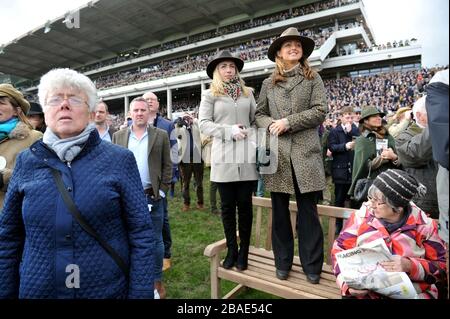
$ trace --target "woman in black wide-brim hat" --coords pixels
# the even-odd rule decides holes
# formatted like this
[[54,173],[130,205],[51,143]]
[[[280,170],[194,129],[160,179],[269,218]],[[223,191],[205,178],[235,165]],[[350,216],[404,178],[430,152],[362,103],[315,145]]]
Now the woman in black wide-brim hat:
[[290,218],[289,203],[290,195],[295,195],[298,210],[297,217],[297,230],[300,260],[308,281],[314,284],[319,283],[324,256],[323,249],[323,233],[317,211],[317,203],[325,186],[325,175],[322,160],[321,145],[317,129],[324,120],[327,110],[326,93],[321,77],[309,67],[308,58],[314,50],[314,41],[307,37],[301,36],[297,29],[291,27],[286,30],[271,45],[268,52],[268,58],[276,63],[274,73],[263,82],[256,112],[256,122],[258,127],[265,128],[274,136],[278,137],[278,146],[276,150],[278,161],[275,173],[264,175],[265,186],[271,193],[273,217],[272,232],[272,244],[275,257],[276,277],[282,280],[286,280],[293,263],[294,249],[294,240]]
[[[199,124],[202,134],[213,137],[213,142],[211,150],[211,171],[210,180],[216,183],[218,188],[221,199],[222,220],[228,249],[227,255],[223,263],[223,267],[228,269],[234,266],[239,270],[247,269],[248,254],[252,224],[252,196],[258,177],[254,161],[248,161],[244,154],[251,154],[254,135],[250,128],[254,126],[256,105],[252,90],[246,86],[239,73],[243,68],[244,62],[226,50],[219,52],[209,63],[206,71],[212,81],[210,89],[204,91],[199,108]],[[238,214],[239,250],[236,233],[236,209]]]

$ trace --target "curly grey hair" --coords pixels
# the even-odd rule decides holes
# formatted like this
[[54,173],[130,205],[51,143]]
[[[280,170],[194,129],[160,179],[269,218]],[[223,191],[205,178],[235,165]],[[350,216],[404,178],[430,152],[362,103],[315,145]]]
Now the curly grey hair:
[[94,83],[86,76],[74,70],[67,68],[58,68],[50,71],[41,77],[40,83],[38,87],[38,95],[40,104],[43,106],[43,110],[45,113],[47,108],[46,103],[48,93],[52,90],[63,89],[70,89],[81,92],[87,95],[88,100],[87,103],[90,111],[94,113],[98,99],[97,94],[97,90]]

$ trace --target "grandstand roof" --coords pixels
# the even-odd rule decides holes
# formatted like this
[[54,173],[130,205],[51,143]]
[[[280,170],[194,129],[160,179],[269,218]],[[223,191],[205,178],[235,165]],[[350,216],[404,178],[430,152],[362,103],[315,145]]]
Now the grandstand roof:
[[[225,24],[232,17],[252,17],[263,12],[273,12],[275,8],[289,7],[311,3],[316,0],[302,0],[298,1],[286,0],[175,0],[93,0],[72,14],[71,21],[65,20],[69,13],[52,20],[5,45],[0,48],[0,73],[18,76],[28,79],[35,79],[53,67],[76,67],[107,58],[112,57],[129,50],[137,50],[173,38],[177,35],[186,36],[194,31],[209,26],[213,28]],[[79,25],[76,23],[79,16]]]

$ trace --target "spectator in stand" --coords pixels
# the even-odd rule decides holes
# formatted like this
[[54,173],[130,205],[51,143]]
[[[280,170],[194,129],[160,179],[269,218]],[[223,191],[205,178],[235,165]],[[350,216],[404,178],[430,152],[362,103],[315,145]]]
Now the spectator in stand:
[[384,297],[373,291],[349,286],[342,277],[336,258],[337,253],[360,246],[381,238],[385,241],[386,245],[394,257],[392,261],[381,262],[381,266],[388,272],[405,272],[411,280],[417,292],[420,299],[435,299],[439,298],[438,283],[445,281],[445,250],[444,243],[438,234],[437,224],[410,200],[415,196],[422,196],[427,189],[412,176],[403,171],[395,169],[389,169],[378,175],[369,190],[368,201],[364,202],[359,210],[352,214],[339,236],[335,241],[331,252],[333,269],[335,275],[343,297],[362,299],[378,299]]
[[130,102],[130,112],[133,122],[130,128],[124,128],[117,132],[113,136],[113,143],[131,150],[136,160],[140,178],[140,193],[145,194],[148,214],[151,218],[154,228],[155,243],[154,250],[154,266],[153,264],[154,277],[152,282],[161,300],[166,298],[166,290],[163,284],[163,273],[162,275],[164,252],[164,247],[162,231],[164,219],[164,207],[162,202],[162,198],[166,197],[170,186],[172,171],[172,167],[169,138],[166,132],[149,124],[150,111],[147,101],[141,97],[137,97]]
[[356,140],[354,151],[354,158],[352,170],[352,183],[348,194],[354,197],[354,191],[357,180],[368,177],[370,169],[370,178],[374,179],[378,175],[382,172],[390,168],[396,168],[400,166],[396,152],[395,145],[395,141],[386,128],[382,123],[382,118],[385,114],[374,107],[367,107],[362,110],[359,129],[360,135]]
[[287,28],[271,45],[268,52],[268,58],[276,63],[274,73],[263,82],[259,98],[256,119],[257,126],[265,129],[278,138],[278,163],[276,173],[263,175],[266,188],[271,193],[273,217],[272,228],[272,244],[275,257],[276,277],[281,280],[286,280],[292,267],[294,252],[294,239],[291,225],[289,205],[290,195],[295,195],[298,210],[297,217],[297,231],[300,260],[308,282],[315,284],[319,284],[323,261],[323,233],[317,212],[317,203],[325,186],[325,177],[318,128],[325,118],[327,111],[326,94],[321,77],[311,69],[307,60],[314,49],[314,40],[300,35],[296,28]]
[[[169,137],[171,154],[172,170],[172,175],[171,188],[178,180],[178,148],[177,141],[174,131],[174,123],[163,118],[159,112],[159,101],[157,96],[152,92],[147,92],[142,97],[147,101],[149,108],[149,124],[165,131]],[[169,221],[167,196],[163,196],[161,200],[164,212],[164,218],[162,228],[162,232],[164,247],[163,272],[164,271],[171,267],[171,252],[172,240]]]
[[409,126],[412,122],[412,108],[408,106],[407,107],[403,107],[398,109],[394,116],[391,119],[391,120],[390,126],[388,121],[387,127],[389,131],[389,134],[395,138]]
[[108,115],[109,117],[108,107],[106,103],[102,101],[100,101],[97,105],[95,111],[95,115],[94,119],[95,125],[101,139],[110,142],[112,141],[112,136],[116,131],[115,129],[108,125],[107,121]]
[[[219,52],[209,63],[206,69],[207,76],[213,80],[210,89],[203,92],[202,99],[199,110],[200,128],[204,135],[213,137],[213,143],[211,153],[211,180],[217,184],[221,200],[222,219],[228,252],[222,266],[227,270],[235,266],[240,272],[248,268],[248,257],[252,226],[253,215],[252,204],[252,194],[258,178],[255,162],[243,154],[257,152],[252,146],[254,135],[250,129],[254,127],[256,104],[252,89],[246,86],[239,73],[244,68],[244,61],[234,56],[227,49]],[[239,250],[236,232],[236,227],[239,231]],[[236,212],[239,217],[236,223]]]
[[430,136],[432,144],[433,154],[434,160],[438,162],[438,173],[436,178],[438,194],[437,192],[440,215],[439,213],[439,233],[446,243],[447,271],[447,286],[449,283],[448,277],[449,273],[449,256],[448,251],[449,247],[448,243],[449,237],[449,72],[448,68],[436,73],[431,80],[427,89],[427,95],[426,106]]
[[413,116],[416,121],[411,121],[409,125],[404,131],[400,132],[395,140],[397,152],[400,163],[405,171],[416,178],[420,182],[425,185],[427,189],[427,193],[420,198],[414,198],[414,203],[432,218],[439,219],[439,211],[437,199],[436,178],[438,168],[432,157],[432,145],[429,139],[429,131],[424,129],[428,127],[427,115],[425,106],[426,100],[426,96],[419,99],[414,105],[413,110]]
[[46,126],[44,116],[41,105],[38,103],[34,102],[30,102],[30,109],[27,114],[26,114],[29,121],[35,130],[39,131],[43,133],[45,132],[46,128]]
[[[328,138],[328,148],[332,153],[333,158],[331,172],[333,179],[335,191],[335,199],[334,206],[339,207],[345,207],[346,201],[349,201],[348,192],[350,188],[352,180],[352,170],[354,154],[355,142],[356,137],[359,136],[359,130],[352,122],[353,109],[350,107],[346,107],[340,112],[342,113],[340,125],[330,131]],[[338,234],[342,228],[343,220],[338,218],[336,221],[336,234]],[[351,206],[348,202],[347,207]]]
[[16,165],[17,158],[19,153],[26,149],[36,141],[42,138],[42,133],[34,130],[26,115],[30,108],[30,103],[23,97],[22,93],[9,84],[0,84],[0,216],[1,216],[4,198],[10,183],[11,176]]
[[179,166],[182,183],[183,193],[183,204],[182,211],[186,212],[190,210],[190,181],[193,174],[194,177],[197,199],[197,209],[204,210],[203,178],[204,172],[204,163],[202,157],[202,148],[201,137],[198,120],[189,114],[186,113],[175,121],[175,136],[177,137]]
[[[137,165],[132,153],[124,148],[102,141],[91,119],[97,100],[96,87],[88,77],[70,69],[54,69],[42,76],[38,89],[39,99],[44,111],[47,127],[42,140],[36,142],[17,157],[17,163],[10,181],[3,211],[0,216],[0,298],[67,299],[90,298],[97,299],[154,298],[153,269],[154,239],[153,226],[140,181]],[[89,234],[86,225],[90,225]]]

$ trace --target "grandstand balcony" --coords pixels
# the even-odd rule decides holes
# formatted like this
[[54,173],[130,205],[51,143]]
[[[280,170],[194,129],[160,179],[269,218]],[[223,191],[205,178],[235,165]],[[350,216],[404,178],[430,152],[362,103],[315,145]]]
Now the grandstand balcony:
[[[102,73],[109,72],[116,69],[123,70],[124,68],[137,66],[151,62],[159,61],[182,54],[193,52],[197,52],[202,49],[220,47],[227,43],[236,43],[244,40],[263,36],[279,34],[288,27],[294,26],[300,29],[307,28],[313,25],[318,25],[340,19],[360,16],[364,16],[364,21],[367,21],[363,3],[359,2],[350,4],[305,15],[267,24],[249,29],[232,33],[189,44],[143,56],[105,66],[84,72],[88,76],[98,75]],[[369,45],[373,40],[372,31],[367,23],[363,23],[364,33],[366,35],[365,40]]]

